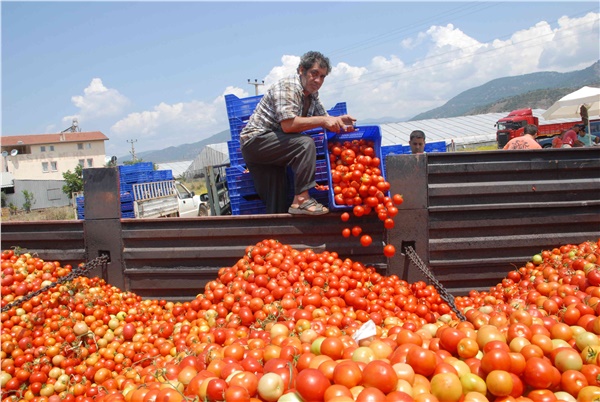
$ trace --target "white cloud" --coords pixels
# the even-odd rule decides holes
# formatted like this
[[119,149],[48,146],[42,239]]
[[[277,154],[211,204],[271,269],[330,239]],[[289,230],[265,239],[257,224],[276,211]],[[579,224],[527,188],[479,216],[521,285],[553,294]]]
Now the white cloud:
[[[555,28],[543,20],[526,29],[515,32],[509,38],[497,38],[484,43],[472,38],[453,25],[432,26],[425,32],[418,33],[414,38],[405,38],[401,43],[397,54],[389,57],[378,56],[373,58],[368,66],[352,67],[342,63],[337,65],[321,90],[321,99],[332,101],[347,101],[350,110],[361,119],[394,116],[398,118],[410,117],[442,105],[461,92],[498,78],[542,71],[572,71],[588,67],[600,58],[598,21],[600,14],[592,13],[580,18],[561,18]],[[412,52],[406,51],[414,48],[418,45],[421,51],[426,50],[426,55],[420,59],[409,62]],[[359,75],[351,73],[359,71]]]
[[553,31],[552,41],[545,46],[539,60],[541,68],[555,69],[558,71],[568,71],[574,69],[581,69],[589,66],[589,59],[599,60],[600,56],[600,50],[598,45],[600,28],[599,25],[600,14],[596,13],[589,13],[583,17],[578,19],[571,19],[564,17],[558,20],[559,27]]
[[[224,101],[222,95],[209,103],[200,101],[184,102],[173,104],[160,103],[151,110],[133,113],[118,121],[111,127],[110,146],[121,148],[128,139],[137,139],[139,150],[162,149],[171,145],[176,146],[185,143],[197,142],[216,133],[226,127],[226,114]],[[242,97],[248,96],[242,90]],[[232,91],[240,93],[232,87]]]
[[125,109],[130,103],[127,97],[121,94],[118,90],[105,87],[100,78],[93,78],[88,87],[84,88],[84,94],[80,95],[72,96],[71,101],[80,111],[76,114],[63,117],[63,122],[71,123],[74,118],[77,118],[80,124],[91,121],[104,118],[117,116],[123,113]]

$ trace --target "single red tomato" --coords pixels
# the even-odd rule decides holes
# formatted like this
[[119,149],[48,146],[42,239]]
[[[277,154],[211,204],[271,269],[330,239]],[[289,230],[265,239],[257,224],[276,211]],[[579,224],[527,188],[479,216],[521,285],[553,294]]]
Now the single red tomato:
[[390,364],[381,360],[375,360],[368,363],[364,368],[362,373],[363,377],[362,385],[366,387],[375,387],[385,394],[389,393],[396,389],[396,385],[398,381],[398,375]]
[[403,196],[399,194],[395,194],[392,196],[392,200],[395,205],[401,205],[403,202]]
[[362,236],[361,237],[360,241],[362,246],[366,247],[371,245],[372,243],[372,239],[370,235],[366,235],[366,234]]
[[322,372],[317,369],[307,368],[299,372],[296,379],[296,389],[299,395],[306,401],[318,401],[323,399],[325,392],[330,385],[330,382]]
[[359,365],[355,362],[351,360],[341,362],[334,367],[333,377],[333,381],[335,384],[344,385],[349,389],[355,386],[359,385],[362,380],[362,371]]
[[390,244],[388,244],[384,247],[383,251],[385,256],[389,258],[394,256],[396,252],[396,250],[394,246]]
[[538,357],[532,357],[527,361],[525,370],[523,374],[523,378],[526,383],[527,384],[534,388],[541,389],[545,389],[549,388],[553,380],[553,367],[550,362]]

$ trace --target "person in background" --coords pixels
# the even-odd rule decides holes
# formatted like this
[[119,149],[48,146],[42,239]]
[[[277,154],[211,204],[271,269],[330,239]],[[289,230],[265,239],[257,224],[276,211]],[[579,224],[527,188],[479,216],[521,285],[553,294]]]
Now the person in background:
[[583,126],[583,128],[579,131],[579,135],[578,140],[582,143],[584,147],[591,147],[592,145],[599,144],[600,142],[600,137],[596,136],[593,136],[587,132],[586,127],[587,126]]
[[538,132],[537,126],[529,124],[524,127],[524,132],[523,136],[513,138],[502,148],[505,150],[519,150],[540,149],[542,148],[536,139]]
[[426,141],[424,132],[420,130],[415,130],[411,132],[409,139],[409,144],[412,154],[417,154],[424,153],[424,150]]
[[562,144],[561,148],[581,147],[585,146],[583,142],[579,140],[578,136],[580,135],[580,132],[584,130],[583,124],[576,124],[569,130],[564,133],[561,138]]
[[[258,195],[265,204],[267,213],[283,213],[317,215],[329,213],[328,208],[319,203],[309,195],[309,190],[318,186],[315,180],[316,160],[316,146],[311,136],[301,134],[301,132],[319,127],[337,133],[341,131],[353,131],[356,119],[348,115],[335,117],[329,115],[318,97],[318,92],[331,70],[330,60],[319,52],[311,51],[302,56],[296,73],[280,80],[270,87],[260,101],[240,135],[241,152],[251,175]],[[294,175],[294,196],[291,206],[288,201],[288,190],[287,169],[290,165]]]

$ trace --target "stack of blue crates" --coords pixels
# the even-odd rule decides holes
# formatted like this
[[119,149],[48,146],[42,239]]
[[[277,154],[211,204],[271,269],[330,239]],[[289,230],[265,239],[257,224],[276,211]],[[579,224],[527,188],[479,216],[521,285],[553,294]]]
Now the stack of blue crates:
[[[152,162],[143,162],[132,165],[125,165],[119,166],[119,179],[121,211],[121,218],[135,218],[133,202],[134,202],[133,189],[133,184],[173,180],[172,170],[153,170],[154,166]],[[84,196],[76,197],[77,213],[77,218],[81,220],[85,219],[84,208]]]
[[[240,134],[260,101],[263,95],[244,98],[239,98],[233,94],[225,95],[226,105],[231,135],[231,140],[227,142],[229,151],[230,167],[226,171],[232,215],[261,214],[267,213],[264,204],[257,195],[251,175],[246,169],[240,147]],[[316,129],[305,132],[315,140],[317,151],[317,158],[315,178],[318,184],[327,185],[329,174],[326,161],[326,141],[325,134],[322,129]],[[328,192],[310,189],[311,196],[327,207],[329,202]],[[347,113],[346,102],[336,103],[332,109],[328,110],[328,115],[339,116]],[[292,184],[289,188],[293,188],[293,174],[288,168],[288,179]],[[292,190],[288,196],[291,202],[294,195]]]

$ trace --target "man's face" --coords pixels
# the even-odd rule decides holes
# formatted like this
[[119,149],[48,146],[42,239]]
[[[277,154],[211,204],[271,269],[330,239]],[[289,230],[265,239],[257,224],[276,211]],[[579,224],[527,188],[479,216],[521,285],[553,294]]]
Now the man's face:
[[315,63],[308,71],[304,70],[301,66],[300,71],[300,76],[305,95],[309,95],[318,91],[322,85],[327,74],[327,69],[319,67],[319,63]]
[[425,141],[423,138],[413,138],[409,143],[410,149],[411,147],[411,154],[415,154],[424,153]]
[[585,135],[585,130],[583,128],[579,128],[578,134],[580,135],[578,136],[584,137]]

